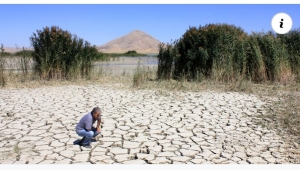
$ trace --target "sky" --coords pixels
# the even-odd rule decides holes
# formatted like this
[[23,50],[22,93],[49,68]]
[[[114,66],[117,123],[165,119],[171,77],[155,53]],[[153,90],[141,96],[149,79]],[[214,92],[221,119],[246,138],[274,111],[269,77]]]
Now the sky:
[[293,24],[292,29],[296,29],[300,28],[300,4],[286,5],[282,4],[272,5],[254,4],[242,5],[225,4],[221,5],[215,4],[210,5],[206,4],[108,4],[27,4],[0,4],[0,43],[7,47],[31,48],[31,44],[29,39],[37,30],[41,30],[45,27],[57,26],[72,33],[96,46],[102,45],[121,36],[125,35],[134,30],[141,30],[162,42],[168,43],[172,40],[178,39],[192,26],[197,27],[212,23],[223,23],[232,24],[241,28],[248,33],[264,31],[272,31],[271,22],[274,15],[281,12],[287,13],[292,18]]

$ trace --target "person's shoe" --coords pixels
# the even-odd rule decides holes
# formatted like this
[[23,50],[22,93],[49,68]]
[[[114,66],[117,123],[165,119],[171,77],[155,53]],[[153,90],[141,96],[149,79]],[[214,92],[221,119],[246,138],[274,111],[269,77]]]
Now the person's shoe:
[[98,141],[94,138],[90,140],[92,141],[90,142],[96,142]]
[[79,140],[74,141],[73,144],[76,145],[80,145],[81,140],[77,139]]
[[79,145],[82,146],[85,139],[85,136],[80,140]]
[[91,145],[83,145],[83,147],[90,149],[92,148]]

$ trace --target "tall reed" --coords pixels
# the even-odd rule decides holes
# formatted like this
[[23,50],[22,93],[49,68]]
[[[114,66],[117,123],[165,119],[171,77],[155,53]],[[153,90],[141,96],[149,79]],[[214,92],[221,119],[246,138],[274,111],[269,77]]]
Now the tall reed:
[[75,35],[72,35],[69,31],[63,30],[57,26],[52,26],[51,28],[47,27],[43,28],[43,30],[39,30],[30,37],[31,43],[34,49],[33,55],[33,59],[35,64],[34,69],[37,74],[42,78],[52,78],[58,74],[67,79],[76,79],[80,77],[84,77],[89,78],[92,67],[91,61],[97,56],[97,50],[95,46],[91,46],[89,42],[83,40]]
[[235,82],[242,79],[248,79],[256,82],[269,81],[275,81],[285,83],[293,81],[295,76],[300,77],[300,59],[299,55],[300,49],[300,30],[293,30],[286,35],[281,36],[270,32],[265,33],[261,32],[249,34],[245,33],[242,28],[226,24],[208,24],[208,25],[196,27],[191,27],[184,33],[182,37],[177,40],[172,44],[162,44],[159,46],[158,63],[158,72],[157,70],[158,79],[162,79],[193,80],[201,81],[204,79],[210,79],[225,83]]
[[20,55],[19,66],[22,73],[22,76],[23,80],[21,81],[26,81],[27,78],[29,74],[30,64],[31,57],[31,53],[23,47],[23,49],[19,52],[18,52],[19,54],[17,55]]
[[168,44],[160,43],[159,46],[159,53],[157,57],[158,59],[158,68],[157,75],[158,79],[170,79],[173,73],[173,65],[174,57],[176,57],[176,52],[174,47],[172,44]]
[[291,30],[289,33],[288,33],[284,35],[280,35],[278,36],[283,43],[288,52],[288,56],[287,56],[290,66],[292,70],[292,74],[295,74],[297,79],[297,82],[300,82],[300,28],[296,29]]
[[6,63],[4,56],[4,51],[3,44],[1,44],[0,49],[0,83],[1,87],[4,87],[6,83],[5,70],[4,72],[5,67],[5,63]]

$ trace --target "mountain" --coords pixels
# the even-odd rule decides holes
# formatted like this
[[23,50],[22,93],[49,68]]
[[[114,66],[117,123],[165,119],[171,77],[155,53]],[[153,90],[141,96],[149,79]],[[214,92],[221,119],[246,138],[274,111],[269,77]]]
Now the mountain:
[[134,50],[138,52],[139,53],[158,53],[158,44],[161,42],[159,41],[148,34],[142,31],[138,30],[135,30],[123,36],[113,40],[103,45],[97,47],[99,51],[106,53],[122,53],[126,52],[130,50]]

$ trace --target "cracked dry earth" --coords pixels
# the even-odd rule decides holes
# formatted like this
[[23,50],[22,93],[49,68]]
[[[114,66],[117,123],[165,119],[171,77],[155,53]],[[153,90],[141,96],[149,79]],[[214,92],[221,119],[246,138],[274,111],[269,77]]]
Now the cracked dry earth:
[[[264,107],[267,103],[261,101],[256,96],[230,92],[174,92],[163,95],[158,92],[147,90],[122,90],[107,86],[75,86],[71,85],[59,87],[46,87],[31,89],[0,89],[0,164],[58,164],[62,163],[71,164],[83,163],[110,164],[118,163],[125,164],[214,164],[265,164],[286,163],[285,144],[281,137],[274,132],[254,125],[251,115],[264,114]],[[92,149],[87,149],[73,144],[74,140],[81,139],[75,132],[75,127],[80,118],[96,106],[101,107],[104,111],[102,118],[102,129],[97,141],[92,143]]]

